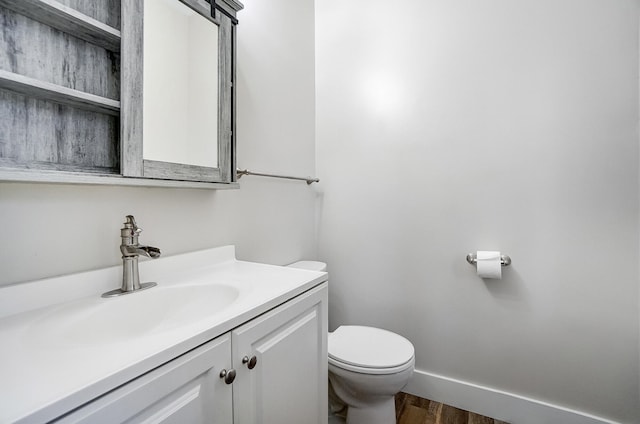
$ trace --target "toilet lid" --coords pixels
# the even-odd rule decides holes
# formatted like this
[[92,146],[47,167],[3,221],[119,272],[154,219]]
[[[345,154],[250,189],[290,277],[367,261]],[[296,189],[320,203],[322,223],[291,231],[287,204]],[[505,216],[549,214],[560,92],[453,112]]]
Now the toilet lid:
[[381,369],[398,367],[411,361],[414,356],[414,347],[410,341],[399,335],[389,331],[377,328],[362,326],[341,326],[328,336],[328,352],[329,358],[342,363],[362,368]]

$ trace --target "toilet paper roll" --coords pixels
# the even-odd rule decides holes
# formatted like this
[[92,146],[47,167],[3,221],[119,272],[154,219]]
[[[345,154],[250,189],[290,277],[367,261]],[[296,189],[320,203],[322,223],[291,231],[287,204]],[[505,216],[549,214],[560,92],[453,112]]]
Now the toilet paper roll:
[[482,278],[493,279],[501,279],[501,273],[502,269],[501,260],[501,255],[499,251],[477,251],[476,259],[477,275]]

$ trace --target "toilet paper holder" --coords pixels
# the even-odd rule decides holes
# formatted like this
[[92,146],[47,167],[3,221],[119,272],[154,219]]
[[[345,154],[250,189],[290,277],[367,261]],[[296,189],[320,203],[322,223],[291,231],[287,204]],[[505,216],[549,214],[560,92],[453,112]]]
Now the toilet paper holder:
[[[512,262],[510,257],[507,255],[501,255],[500,257],[500,261],[502,266],[509,266]],[[467,262],[470,264],[475,265],[477,262],[477,255],[474,253],[469,253],[466,257]]]

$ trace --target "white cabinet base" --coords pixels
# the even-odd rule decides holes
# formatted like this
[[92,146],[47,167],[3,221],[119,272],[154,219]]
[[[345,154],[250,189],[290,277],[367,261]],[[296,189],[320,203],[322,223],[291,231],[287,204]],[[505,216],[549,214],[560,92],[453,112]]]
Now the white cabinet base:
[[[233,424],[327,424],[327,283],[325,282],[237,328],[137,378],[130,382],[55,420],[56,424],[112,424],[116,423],[173,424]],[[222,370],[236,370],[236,379],[228,385],[219,375]],[[252,369],[242,359],[255,356],[255,365]]]

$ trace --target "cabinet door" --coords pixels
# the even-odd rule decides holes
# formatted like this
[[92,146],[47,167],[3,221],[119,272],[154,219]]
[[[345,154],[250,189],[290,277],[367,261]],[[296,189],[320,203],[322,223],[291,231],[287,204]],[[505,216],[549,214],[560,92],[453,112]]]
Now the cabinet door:
[[[281,424],[285,423],[308,424],[327,423],[327,283],[303,294],[238,328],[232,332],[233,363],[237,373],[233,394],[235,424]],[[242,362],[245,355],[249,359],[255,357],[256,361],[253,368],[249,369],[250,363]]]
[[230,369],[231,340],[228,333],[148,373],[59,419],[56,423],[87,423],[95,424],[134,423],[161,423],[190,424],[203,423],[232,424],[232,387],[224,382],[219,376],[221,369]]
[[235,179],[234,114],[234,62],[235,12],[242,6],[234,1],[231,7],[224,1],[214,2],[197,0],[183,0],[167,6],[155,0],[122,0],[122,62],[121,167],[124,176],[169,180],[230,183]]

